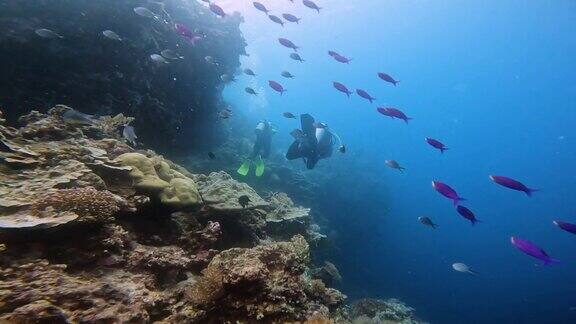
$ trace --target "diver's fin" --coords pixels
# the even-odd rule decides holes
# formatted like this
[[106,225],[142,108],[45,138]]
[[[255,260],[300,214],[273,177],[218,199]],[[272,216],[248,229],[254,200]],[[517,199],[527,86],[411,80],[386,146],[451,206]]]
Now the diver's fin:
[[297,140],[290,145],[290,146],[286,154],[286,158],[289,160],[292,160],[300,158],[304,156],[301,149],[300,148],[300,142]]
[[251,160],[246,160],[239,168],[237,171],[237,173],[243,176],[245,176],[249,173],[250,169]]
[[256,168],[255,169],[255,174],[257,177],[261,177],[263,175],[265,167],[264,163],[260,155],[256,159],[255,164]]

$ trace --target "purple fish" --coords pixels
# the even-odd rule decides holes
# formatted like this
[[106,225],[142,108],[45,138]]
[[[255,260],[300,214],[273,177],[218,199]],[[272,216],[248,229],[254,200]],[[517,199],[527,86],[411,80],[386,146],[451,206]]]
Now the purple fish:
[[529,197],[534,192],[539,190],[535,189],[530,189],[520,182],[510,178],[502,176],[490,175],[489,178],[494,182],[500,185],[514,190],[521,191],[525,192]]
[[290,54],[290,58],[297,61],[303,62],[306,61],[302,59],[299,54],[295,53],[291,53],[293,54]]
[[281,95],[286,91],[281,84],[275,81],[271,80],[269,82],[269,86],[274,90],[280,93]]
[[438,192],[447,198],[451,199],[456,207],[461,201],[467,200],[464,198],[460,197],[456,191],[448,185],[444,183],[437,181],[432,181],[432,187]]
[[333,84],[334,88],[335,88],[339,91],[345,93],[349,98],[352,93],[344,84],[334,81]]
[[401,81],[396,80],[389,75],[385,73],[379,72],[381,73],[378,73],[379,78],[380,78],[385,81],[391,83],[395,86]]
[[302,19],[297,17],[291,14],[282,14],[283,18],[290,22],[291,22],[300,23],[298,22]]
[[447,150],[450,148],[447,148],[444,144],[437,140],[432,138],[427,138],[429,137],[425,138],[426,142],[433,147],[440,150],[442,154],[445,150]]
[[344,63],[349,64],[352,59],[350,59],[346,57],[336,53],[336,54],[332,56],[335,60],[341,63]]
[[257,2],[253,2],[253,5],[256,9],[265,13],[268,14],[269,10],[261,3]]
[[360,89],[357,89],[356,92],[359,96],[368,100],[369,100],[371,104],[376,98],[374,98],[364,90]]
[[413,118],[408,117],[401,111],[395,108],[388,108],[381,107],[377,108],[377,111],[384,115],[388,116],[392,118],[396,118],[401,119],[408,123],[408,121],[412,119]]
[[328,54],[333,57],[336,56],[341,55],[336,52],[331,50],[329,52],[328,50]]
[[268,16],[270,20],[276,23],[282,25],[280,26],[284,26],[284,22],[278,17],[274,15],[270,15]]
[[309,0],[303,0],[303,4],[307,7],[315,10],[319,13],[322,8],[318,7],[315,3]]
[[553,223],[560,228],[564,230],[573,234],[576,234],[576,224],[555,220]]
[[468,208],[461,205],[458,205],[456,209],[459,214],[468,220],[473,224],[471,225],[475,225],[480,220],[477,220],[473,212],[469,209]]
[[217,5],[213,3],[210,3],[209,8],[212,12],[218,16],[222,17],[222,18],[226,16],[226,15],[222,8]]
[[176,22],[174,26],[176,33],[177,33],[182,36],[186,39],[194,46],[198,40],[203,39],[202,35],[199,34],[192,31],[186,26],[183,24],[177,23]]
[[291,41],[285,38],[279,38],[278,40],[280,44],[288,48],[292,49],[297,52],[297,50],[299,47],[297,46]]
[[555,263],[559,263],[560,261],[552,258],[543,250],[539,247],[532,243],[532,242],[515,237],[511,237],[511,243],[517,248],[524,253],[528,255],[538,259],[544,262],[544,265]]

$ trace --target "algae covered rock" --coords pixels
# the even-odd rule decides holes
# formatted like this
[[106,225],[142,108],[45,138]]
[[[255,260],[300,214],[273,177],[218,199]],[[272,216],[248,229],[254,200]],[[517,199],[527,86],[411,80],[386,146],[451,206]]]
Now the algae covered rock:
[[[199,174],[196,178],[199,190],[204,201],[209,207],[219,211],[239,211],[248,208],[248,209],[268,206],[267,202],[259,196],[257,192],[248,185],[234,180],[230,175],[223,171],[219,172],[212,172],[207,176]],[[246,195],[249,199],[249,204],[244,208],[239,202],[239,198]]]
[[115,161],[124,166],[128,166],[132,168],[129,175],[133,179],[135,188],[145,192],[157,193],[160,200],[163,204],[175,207],[186,207],[198,205],[202,202],[199,192],[194,181],[176,170],[172,169],[168,163],[162,158],[158,156],[151,157],[138,153],[126,153],[117,157]]

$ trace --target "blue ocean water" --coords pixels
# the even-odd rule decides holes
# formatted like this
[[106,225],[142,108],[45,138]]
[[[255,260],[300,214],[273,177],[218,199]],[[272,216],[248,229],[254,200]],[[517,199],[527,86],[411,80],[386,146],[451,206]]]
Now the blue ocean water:
[[[418,316],[433,323],[576,323],[576,237],[557,228],[551,221],[558,219],[576,222],[574,195],[576,188],[576,79],[576,36],[576,3],[572,1],[383,1],[317,0],[322,9],[319,14],[303,6],[301,1],[262,1],[274,14],[287,12],[303,18],[299,24],[276,25],[247,1],[221,1],[224,9],[240,11],[246,19],[242,27],[250,56],[243,59],[243,66],[252,68],[258,75],[255,79],[243,76],[225,90],[227,99],[253,122],[265,118],[275,123],[279,130],[274,143],[276,150],[285,150],[291,141],[289,133],[298,123],[281,117],[282,112],[308,113],[325,122],[341,136],[349,151],[320,162],[310,175],[324,173],[329,175],[321,189],[323,212],[328,217],[335,250],[326,256],[340,268],[344,278],[341,289],[352,299],[364,297],[398,297],[415,308]],[[431,188],[431,180],[442,180],[457,189],[481,222],[474,226],[457,214],[451,203]],[[545,267],[517,250],[509,243],[511,235],[534,241],[562,263]],[[507,175],[540,190],[531,197],[492,184],[489,174]],[[351,89],[362,88],[378,99],[373,105],[355,95],[350,98],[332,88],[333,80],[346,84]],[[376,106],[395,106],[414,119],[408,124],[377,114]],[[291,51],[278,44],[278,37],[288,38],[298,45],[304,64],[288,58]],[[452,271],[451,264],[463,261],[480,274],[475,277]],[[450,148],[444,155],[426,144],[424,137],[439,138]],[[349,65],[333,61],[326,51],[334,50],[353,59]],[[376,72],[386,72],[401,81],[396,88],[378,78]],[[281,96],[268,88],[268,80],[280,81],[288,91]],[[403,174],[384,165],[385,159],[396,159],[407,169]],[[418,216],[428,216],[439,225],[436,231],[417,222]],[[297,77],[289,81],[279,76],[281,71],[288,70]],[[249,85],[261,94],[250,98],[243,90]],[[300,161],[293,161],[295,167],[305,169]]]

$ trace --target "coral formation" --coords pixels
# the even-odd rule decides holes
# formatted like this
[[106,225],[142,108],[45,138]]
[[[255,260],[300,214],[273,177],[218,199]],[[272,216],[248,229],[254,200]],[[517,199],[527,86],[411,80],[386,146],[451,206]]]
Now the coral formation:
[[399,300],[395,299],[380,300],[378,299],[361,299],[353,304],[350,314],[353,319],[353,323],[364,324],[388,323],[417,324],[421,322],[415,319],[413,313],[414,309],[407,306]]

